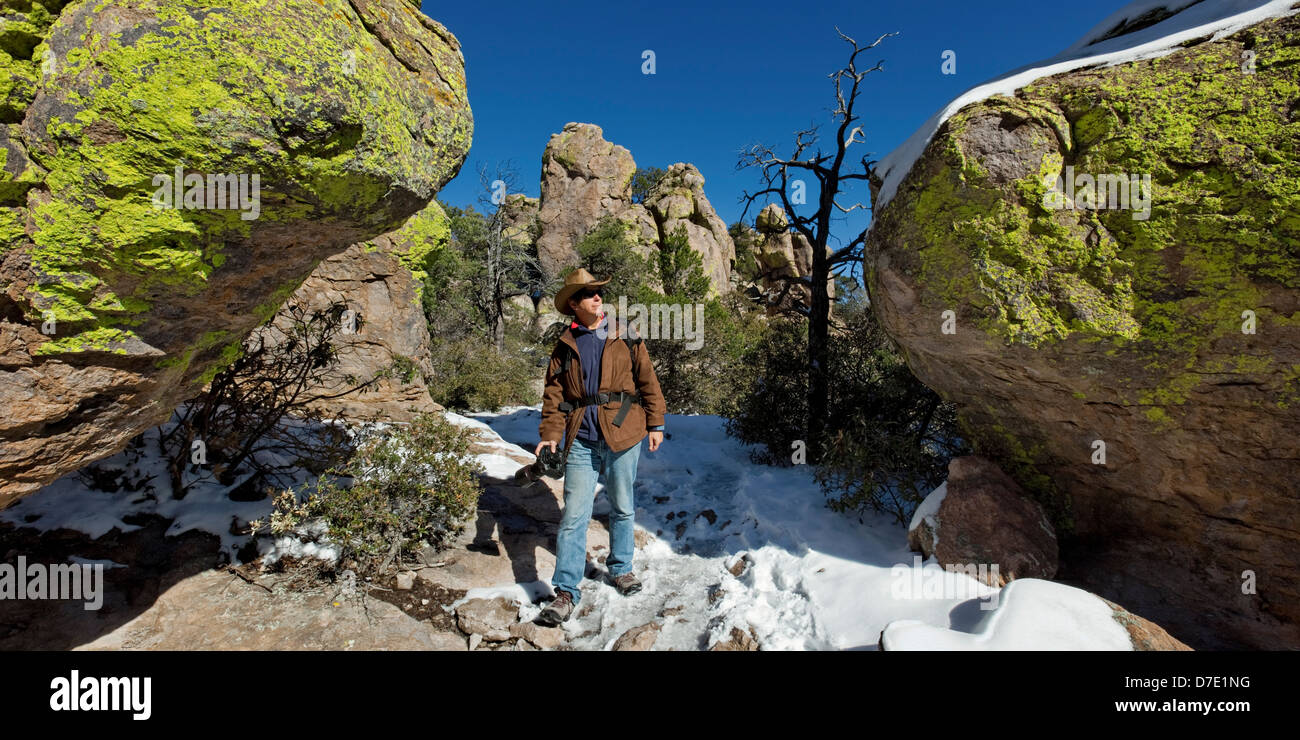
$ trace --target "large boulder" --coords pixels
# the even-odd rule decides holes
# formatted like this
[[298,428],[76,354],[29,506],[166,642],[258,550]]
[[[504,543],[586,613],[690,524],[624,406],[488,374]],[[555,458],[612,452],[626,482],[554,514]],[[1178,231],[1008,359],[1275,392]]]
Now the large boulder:
[[[996,461],[1046,504],[1062,538],[1062,574],[1150,616],[1195,646],[1300,648],[1300,436],[1300,157],[1299,16],[1268,19],[1234,33],[1188,39],[1163,56],[1045,76],[1007,95],[994,95],[962,107],[944,121],[893,191],[886,180],[868,243],[866,270],[874,308],[919,379],[960,406],[961,419],[978,452]],[[1086,175],[1116,175],[1105,187],[1121,198],[1090,201]]]
[[250,1],[217,7],[167,0],[67,4],[36,1],[23,12],[28,20],[13,26],[7,14],[0,58],[7,79],[0,86],[0,140],[5,156],[0,179],[0,404],[8,411],[0,425],[0,507],[85,463],[113,454],[137,433],[159,423],[236,355],[248,332],[271,316],[324,258],[399,227],[457,172],[468,150],[472,126],[459,44],[449,32],[405,0]]
[[[320,383],[303,388],[304,393],[323,397],[309,406],[327,415],[341,414],[345,417],[409,421],[417,414],[442,410],[432,399],[424,380],[433,374],[429,356],[431,341],[421,302],[421,285],[426,276],[423,264],[434,250],[449,248],[450,234],[448,218],[435,200],[395,231],[349,247],[346,251],[326,258],[286,302],[321,311],[333,303],[346,303],[349,312],[335,341],[338,363]],[[292,315],[283,308],[268,326],[254,331],[270,343],[285,337]],[[371,379],[375,383],[356,393],[348,390]]]
[[932,502],[930,496],[917,510],[908,533],[909,545],[927,558],[934,557],[948,569],[964,569],[988,585],[998,587],[1018,578],[1052,579],[1058,570],[1058,540],[1042,507],[991,461],[978,456],[963,456],[950,460],[948,477],[943,487],[930,495],[940,500]]

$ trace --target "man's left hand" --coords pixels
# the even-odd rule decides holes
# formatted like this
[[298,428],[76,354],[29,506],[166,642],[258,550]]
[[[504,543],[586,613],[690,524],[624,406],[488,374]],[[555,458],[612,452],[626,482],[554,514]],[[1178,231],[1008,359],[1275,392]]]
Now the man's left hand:
[[664,435],[663,431],[650,431],[648,435],[649,441],[649,452],[655,452],[662,443]]

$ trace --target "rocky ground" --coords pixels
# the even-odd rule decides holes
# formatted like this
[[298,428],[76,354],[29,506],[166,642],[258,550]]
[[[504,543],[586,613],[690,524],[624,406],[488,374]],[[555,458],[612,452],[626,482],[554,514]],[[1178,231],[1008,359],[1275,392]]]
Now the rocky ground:
[[[144,525],[126,534],[116,529],[96,539],[65,528],[47,532],[0,522],[0,551],[10,563],[21,553],[29,562],[66,563],[73,556],[125,565],[105,569],[105,601],[99,611],[86,611],[80,601],[4,601],[0,617],[0,650],[58,649],[89,650],[134,649],[161,650],[220,649],[253,650],[378,650],[557,649],[566,646],[565,630],[540,627],[520,617],[520,605],[505,597],[462,600],[467,590],[489,584],[535,582],[549,576],[554,566],[554,539],[563,491],[554,481],[521,486],[507,480],[485,477],[478,518],[447,551],[425,553],[420,564],[379,583],[356,585],[307,577],[305,569],[263,573],[256,563],[237,565],[225,563],[217,536],[193,530],[178,536],[165,536],[171,521],[157,516],[129,523]],[[603,562],[609,539],[604,517],[591,521],[588,546],[592,562]],[[647,649],[653,644],[658,625],[640,627],[616,646],[620,649]],[[646,532],[638,531],[638,548],[647,544]],[[531,462],[528,455],[519,454],[518,463]]]

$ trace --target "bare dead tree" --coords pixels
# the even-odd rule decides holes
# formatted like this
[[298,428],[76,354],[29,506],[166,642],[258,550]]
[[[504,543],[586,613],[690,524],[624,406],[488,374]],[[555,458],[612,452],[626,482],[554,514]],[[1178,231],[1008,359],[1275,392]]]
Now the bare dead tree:
[[[277,317],[245,340],[241,356],[213,377],[205,392],[174,412],[172,429],[159,437],[160,451],[166,456],[175,498],[183,498],[187,489],[186,473],[205,468],[222,485],[232,485],[241,471],[250,473],[250,480],[260,479],[274,484],[279,469],[262,461],[258,453],[271,450],[291,464],[304,460],[329,465],[331,455],[340,454],[341,431],[337,423],[312,431],[285,428],[281,421],[291,414],[309,424],[321,419],[309,408],[313,403],[367,390],[389,374],[386,370],[367,380],[339,374],[337,368],[339,356],[338,336],[345,331],[358,330],[364,318],[352,313],[345,302],[335,302],[314,311],[297,302],[286,305]],[[198,467],[192,459],[192,445],[201,440],[206,463]],[[323,392],[320,388],[343,388],[336,392]]]
[[505,352],[505,306],[510,299],[522,295],[532,295],[542,288],[544,280],[541,265],[536,255],[535,238],[514,233],[507,195],[519,192],[517,172],[509,162],[498,165],[491,173],[485,164],[480,166],[479,173],[484,195],[479,199],[486,215],[485,229],[461,235],[461,247],[471,259],[477,257],[470,279],[475,305],[483,317],[491,335],[493,344],[498,352]]
[[[771,148],[759,143],[742,153],[736,168],[759,167],[764,187],[753,193],[746,191],[740,200],[745,203],[742,222],[755,203],[780,202],[792,228],[804,237],[812,247],[812,275],[798,277],[782,275],[781,280],[805,285],[811,295],[811,305],[803,313],[809,319],[808,350],[808,411],[806,448],[809,462],[819,461],[823,448],[828,399],[827,372],[830,303],[826,284],[836,269],[862,259],[866,230],[842,247],[828,254],[833,216],[837,213],[844,215],[869,207],[859,203],[846,206],[838,201],[842,184],[857,181],[869,183],[876,179],[875,164],[868,153],[850,165],[849,147],[865,141],[856,108],[865,77],[882,69],[883,61],[859,71],[858,57],[897,33],[886,33],[865,47],[836,28],[838,36],[852,47],[847,65],[828,76],[834,83],[837,104],[832,115],[836,128],[835,147],[826,153],[819,144],[818,127],[796,131],[793,155],[781,158]],[[819,186],[817,208],[810,212],[797,207],[788,194],[792,172],[803,172],[815,177]]]

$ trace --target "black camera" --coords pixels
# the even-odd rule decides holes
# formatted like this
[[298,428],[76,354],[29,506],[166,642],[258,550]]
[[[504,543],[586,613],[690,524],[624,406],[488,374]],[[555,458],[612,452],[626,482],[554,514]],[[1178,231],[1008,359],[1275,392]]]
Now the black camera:
[[521,480],[534,481],[543,476],[561,480],[564,474],[565,462],[563,453],[558,450],[554,450],[549,446],[544,446],[541,450],[536,461],[532,464],[521,468],[516,477]]

